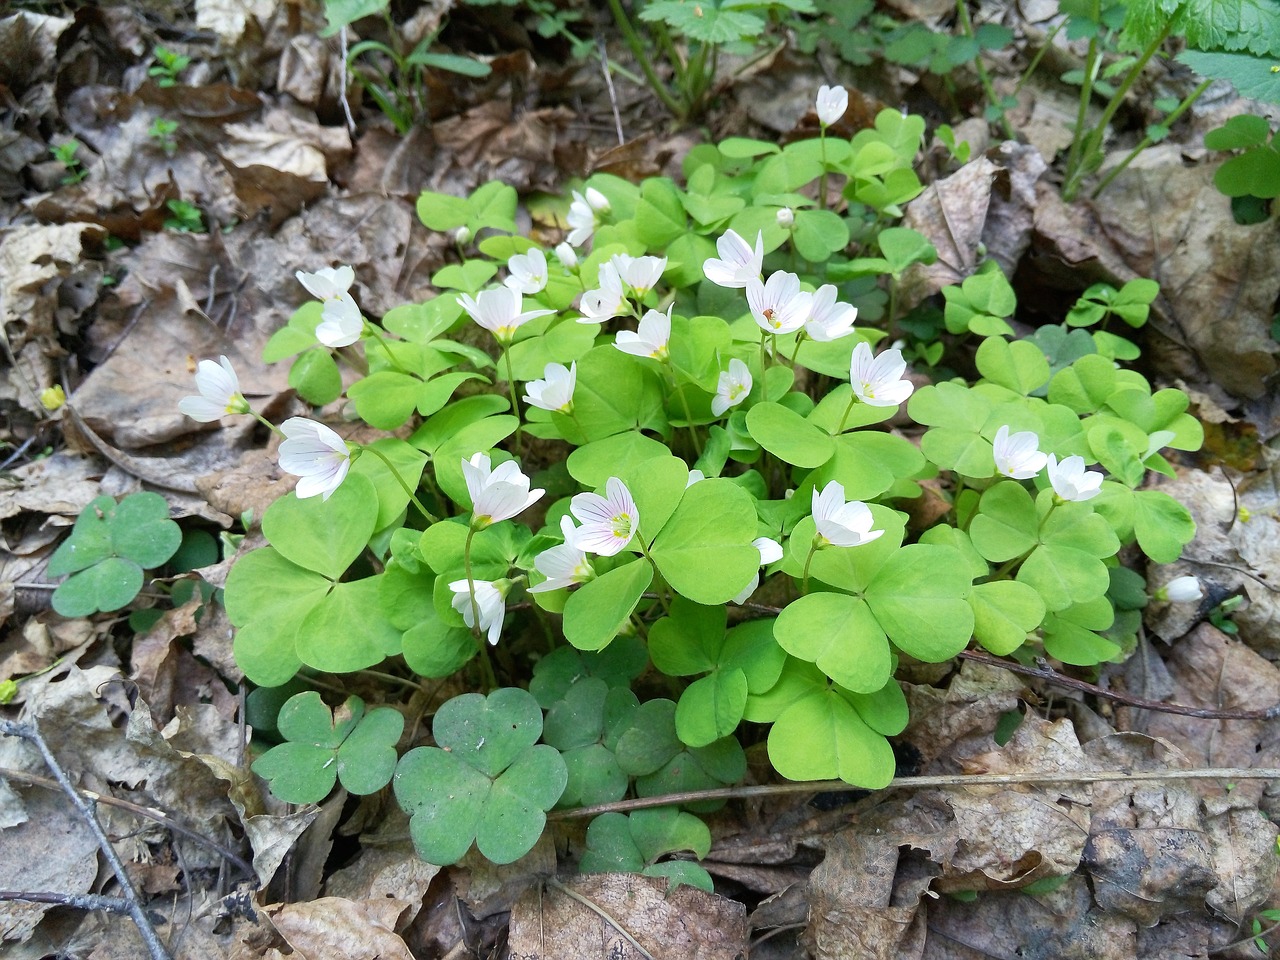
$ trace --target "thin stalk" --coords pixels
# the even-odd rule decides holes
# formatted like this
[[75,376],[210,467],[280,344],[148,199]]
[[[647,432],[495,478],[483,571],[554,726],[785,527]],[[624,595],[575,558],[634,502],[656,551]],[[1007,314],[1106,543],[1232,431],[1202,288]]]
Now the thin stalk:
[[682,116],[682,109],[658,76],[642,42],[636,33],[619,0],[608,0],[610,9],[625,41],[635,57],[646,79],[654,93],[672,113],[678,117]]
[[826,137],[826,123],[820,123],[820,159],[823,167],[819,182],[817,201],[819,210],[825,210],[826,206],[828,187],[828,173],[825,147]]
[[[645,560],[649,562],[654,572],[655,577],[659,579],[660,585],[665,588],[667,585],[662,579],[656,563],[649,553],[637,530],[635,542]],[[661,606],[665,614],[670,615],[670,609],[669,604],[666,598],[666,589],[660,589],[655,592]]]
[[809,580],[811,561],[819,548],[816,535],[805,561],[803,570],[801,592],[801,596],[807,596],[809,591]]
[[503,357],[506,370],[508,386],[512,412],[517,418],[517,424],[515,438],[516,452],[520,453],[522,449],[522,419],[520,418],[516,392],[516,385],[513,377],[509,344],[503,343]]
[[805,332],[802,328],[797,334],[793,351],[789,362],[791,367],[795,367],[800,347],[802,343],[806,338]]
[[373,446],[366,446],[361,448],[364,452],[373,454],[385,464],[397,482],[408,496],[410,500],[430,525],[438,520],[426,509],[399,471],[387,456]]
[[472,615],[472,633],[477,643],[486,684],[491,691],[497,689],[498,685],[484,634],[481,629],[479,609],[475,591],[475,583],[472,572],[471,555],[472,542],[476,529],[473,525],[469,525],[467,537],[464,546],[464,568],[468,589],[469,603]]
[[[1085,130],[1088,107],[1091,100],[1093,80],[1097,72],[1100,59],[1098,38],[1096,34],[1090,40],[1087,53],[1073,138],[1066,161],[1066,169],[1069,180],[1073,175],[1080,161],[1080,154],[1087,136]],[[1093,0],[1092,18],[1095,23],[1100,19],[1100,8],[1101,0]]]
[[891,343],[895,340],[896,326],[896,319],[897,283],[898,279],[897,274],[889,274],[886,332]]
[[685,416],[688,430],[695,450],[698,457],[701,457],[703,450],[702,444],[697,430],[695,426],[692,422],[692,415],[688,400],[684,393],[678,389],[674,383],[674,376],[672,376],[673,388],[679,397]]
[[860,400],[855,392],[851,397],[849,402],[843,414],[836,431],[832,436],[839,436],[844,430],[848,418],[854,407]]
[[[999,102],[994,90],[990,77],[982,60],[982,55],[980,50],[974,58],[974,63],[982,86],[989,103],[993,106],[998,106]],[[971,40],[975,39],[974,29],[967,8],[967,0],[956,0],[957,15],[964,33],[967,38]],[[1012,140],[1016,139],[1016,132],[1002,109],[999,111],[1000,123],[1006,139]]]
[[1015,91],[1020,91],[1025,83],[1030,79],[1041,60],[1050,48],[1055,37],[1065,25],[1067,21],[1064,19],[1048,34],[1043,44],[1033,58],[1024,72],[1020,77],[1015,87]]
[[[1116,167],[1112,169],[1094,190],[1091,194],[1091,199],[1096,199],[1110,184],[1139,154],[1153,143],[1151,136],[1145,136],[1142,140]],[[1171,125],[1201,96],[1211,83],[1209,78],[1200,83],[1179,105],[1179,106],[1164,119],[1163,125]]]
[[390,345],[383,336],[379,328],[373,324],[366,320],[364,323],[364,328],[370,335],[370,339],[372,339],[381,346],[392,366],[399,372],[411,376],[415,375],[400,364],[390,349]]

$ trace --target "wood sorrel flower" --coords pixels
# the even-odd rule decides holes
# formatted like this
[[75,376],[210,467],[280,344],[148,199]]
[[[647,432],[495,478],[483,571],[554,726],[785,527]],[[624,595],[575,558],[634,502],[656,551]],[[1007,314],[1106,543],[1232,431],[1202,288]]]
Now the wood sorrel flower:
[[1038,437],[1034,432],[1024,431],[1010,435],[1008,425],[1003,425],[998,430],[993,443],[993,455],[996,468],[999,473],[1014,479],[1028,479],[1037,475],[1047,462],[1047,456],[1038,450]]
[[667,267],[667,258],[650,256],[634,257],[624,254],[616,254],[611,259],[617,270],[620,278],[631,290],[636,299],[642,299],[656,284]]
[[509,345],[517,329],[530,320],[556,312],[549,309],[538,309],[522,312],[522,294],[517,290],[506,286],[482,291],[474,299],[465,293],[458,297],[458,302],[477,324],[490,331],[502,346]]
[[529,490],[529,478],[523,475],[515,461],[506,461],[491,471],[491,458],[483,452],[477,452],[470,459],[461,461],[461,467],[473,506],[471,527],[478,530],[515,516],[538,500],[545,492],[541,489]]
[[811,315],[813,294],[801,291],[799,277],[792,273],[781,271],[772,274],[764,284],[755,278],[746,284],[746,295],[751,312],[757,324],[767,333],[779,335],[788,334],[800,329]]
[[240,391],[237,376],[227,356],[221,356],[218,364],[211,360],[200,360],[195,376],[196,386],[200,396],[187,396],[180,401],[178,407],[180,412],[193,419],[202,422],[212,422],[230,414],[245,414],[250,412],[250,406]]
[[852,333],[857,314],[857,308],[849,304],[837,302],[838,290],[833,284],[825,284],[817,289],[812,296],[811,314],[804,324],[804,331],[813,340],[823,342],[834,341]]
[[325,300],[322,310],[322,319],[316,330],[316,338],[324,345],[333,348],[343,347],[354,343],[360,338],[364,324],[364,319],[357,305],[349,293],[344,292],[335,297]]
[[507,262],[509,277],[504,281],[504,285],[517,290],[524,295],[534,295],[545,289],[548,280],[547,259],[541,248],[532,247],[526,253],[513,255]]
[[716,241],[719,259],[711,258],[704,261],[704,273],[707,279],[720,286],[728,288],[744,288],[752,280],[758,281],[761,275],[764,254],[762,232],[758,232],[754,248],[734,231],[730,229]]
[[837,122],[846,112],[848,105],[848,94],[845,88],[839,85],[834,86],[822,85],[818,91],[815,107],[819,121],[824,128]]
[[1096,471],[1086,471],[1083,456],[1068,456],[1059,463],[1054,454],[1048,454],[1046,463],[1048,478],[1054,491],[1062,500],[1073,501],[1084,501],[1092,498],[1100,493],[1100,485],[1104,478],[1102,474]]
[[897,406],[910,396],[914,388],[911,382],[903,378],[906,367],[901,351],[897,349],[890,349],[873,358],[869,345],[861,341],[854,349],[851,359],[850,380],[854,395],[864,403],[873,406]]
[[821,547],[830,545],[842,547],[858,546],[875,540],[883,534],[884,530],[872,530],[874,519],[867,505],[860,501],[845,501],[843,484],[832,480],[821,492],[815,487],[812,493],[811,509],[817,530],[815,545]]
[[285,438],[278,450],[280,467],[287,472],[300,477],[295,493],[300,500],[319,494],[326,501],[344,480],[350,466],[351,454],[346,442],[335,432],[325,425],[306,418],[294,417],[285,421],[280,428]]
[[669,343],[671,331],[671,315],[672,305],[665,314],[656,310],[648,310],[639,323],[637,332],[621,331],[616,335],[615,345],[619,350],[632,355],[666,361],[669,356]]
[[544,379],[526,382],[525,400],[532,406],[550,411],[568,414],[573,410],[573,396],[576,385],[576,360],[568,368],[558,363],[548,363],[544,369]]
[[638,509],[627,487],[617,477],[609,477],[606,483],[606,497],[593,493],[579,493],[572,498],[570,511],[582,524],[574,534],[574,544],[585,551],[603,556],[613,556],[625,548],[638,530],[639,520]]
[[578,257],[572,245],[565,241],[557,245],[554,249],[555,256],[566,271],[575,271],[578,266]]
[[545,581],[529,588],[528,593],[550,592],[594,579],[595,572],[586,557],[586,553],[576,542],[577,530],[569,516],[561,517],[560,525],[564,538],[564,543],[540,552],[534,560],[535,569],[546,577]]
[[613,259],[600,265],[598,272],[598,287],[584,292],[580,301],[580,311],[583,315],[577,322],[584,323],[597,323],[606,321],[618,315],[621,309],[624,298],[623,282]]
[[1199,602],[1205,595],[1199,579],[1194,576],[1187,575],[1175,578],[1155,592],[1155,598],[1172,602]]
[[296,271],[295,276],[299,281],[316,299],[324,301],[338,297],[348,293],[354,281],[354,271],[351,266],[345,265],[337,268],[324,267],[312,273]]
[[579,247],[592,237],[597,221],[597,214],[609,213],[610,204],[607,198],[595,188],[588,187],[584,195],[576,191],[572,191],[573,199],[566,218],[571,230],[566,239],[574,247]]
[[[489,645],[496,645],[500,636],[505,615],[505,591],[509,586],[509,581],[461,580],[449,583],[449,589],[455,593],[450,605],[462,616],[467,626],[472,629],[477,629],[475,614],[478,610],[479,618],[478,630],[487,634]],[[472,601],[472,583],[474,587],[474,605]]]
[[[767,537],[760,537],[751,542],[759,551],[762,567],[782,559],[784,555],[783,549],[779,543]],[[760,575],[758,569],[747,587],[730,601],[736,604],[741,604],[746,602],[759,585],[760,581]]]
[[753,387],[753,379],[749,369],[745,362],[737,358],[731,358],[727,369],[719,374],[716,396],[712,399],[711,408],[714,415],[721,416],[730,408],[739,405],[747,396]]

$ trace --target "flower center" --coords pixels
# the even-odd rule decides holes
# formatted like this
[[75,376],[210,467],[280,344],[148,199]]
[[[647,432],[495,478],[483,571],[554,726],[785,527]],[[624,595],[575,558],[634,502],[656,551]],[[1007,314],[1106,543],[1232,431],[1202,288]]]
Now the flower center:
[[619,539],[629,539],[632,531],[632,519],[630,515],[625,513],[620,513],[611,518],[613,536]]

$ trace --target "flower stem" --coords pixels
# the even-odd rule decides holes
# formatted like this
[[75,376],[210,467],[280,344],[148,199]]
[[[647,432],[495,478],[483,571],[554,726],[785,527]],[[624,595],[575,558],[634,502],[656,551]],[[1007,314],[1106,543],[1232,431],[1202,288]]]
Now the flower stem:
[[790,366],[794,368],[797,360],[799,350],[802,343],[806,338],[806,335],[803,329],[797,333],[793,352],[790,358]]
[[665,614],[670,615],[670,608],[666,596],[666,583],[662,578],[656,563],[649,553],[637,531],[635,542],[645,560],[650,563],[655,575],[664,589],[660,589],[655,592]]
[[437,522],[436,518],[428,511],[415,494],[397,468],[383,452],[370,445],[362,448],[364,452],[372,453],[386,465],[398,483],[408,496],[410,500],[429,524]]
[[365,319],[364,328],[370,338],[380,345],[387,356],[390,363],[397,371],[406,375],[413,376],[412,372],[401,365],[393,354],[387,341],[378,327]]
[[272,423],[260,414],[251,409],[249,413],[256,419],[270,430],[278,435],[283,436],[282,430],[276,425]]
[[825,210],[826,206],[828,186],[828,175],[825,145],[826,135],[826,124],[820,122],[820,157],[823,169],[819,181],[817,200],[819,210]]
[[849,402],[843,414],[836,431],[832,436],[837,436],[844,432],[845,426],[854,406],[858,403],[858,398],[856,394],[852,394]]
[[517,424],[515,437],[516,455],[522,454],[522,423],[519,412],[516,393],[516,385],[512,373],[509,344],[503,343],[503,356],[506,372],[512,413],[517,417]]
[[608,0],[608,4],[623,37],[636,59],[648,83],[655,94],[674,116],[683,117],[685,112],[657,75],[653,65],[640,39],[636,33],[619,0]]
[[801,596],[807,596],[809,592],[809,582],[811,561],[819,548],[817,537],[815,536],[805,562],[802,575]]

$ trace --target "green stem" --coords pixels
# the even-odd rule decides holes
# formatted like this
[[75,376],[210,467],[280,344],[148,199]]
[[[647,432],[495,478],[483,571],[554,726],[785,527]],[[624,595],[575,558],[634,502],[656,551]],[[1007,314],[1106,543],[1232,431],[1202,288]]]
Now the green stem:
[[364,329],[370,334],[370,338],[379,344],[385,352],[390,363],[397,371],[406,375],[415,376],[412,373],[400,364],[392,352],[388,343],[377,326],[366,320],[364,322]]
[[819,181],[817,201],[819,210],[825,210],[826,206],[828,186],[828,173],[825,147],[826,133],[826,123],[820,123],[820,156],[823,169]]
[[[998,108],[999,103],[980,51],[974,56],[974,62],[982,87],[990,105]],[[957,15],[965,36],[971,40],[975,40],[975,33],[967,7],[967,0],[957,0]],[[1016,132],[1003,110],[999,108],[999,121],[1006,139],[1016,140]]]
[[890,273],[889,277],[888,288],[887,321],[886,330],[890,344],[896,339],[895,335],[897,288],[898,275]]
[[464,547],[464,569],[468,588],[469,602],[472,614],[472,632],[478,646],[486,683],[491,691],[498,688],[497,682],[484,634],[481,629],[479,609],[475,593],[475,583],[472,572],[471,555],[472,542],[476,529],[470,525]]
[[843,433],[848,418],[854,407],[859,401],[857,394],[852,394],[849,402],[843,414],[836,431],[832,436],[838,436]]
[[610,9],[626,43],[635,57],[650,87],[671,113],[678,117],[683,116],[681,107],[657,75],[653,65],[641,41],[622,7],[620,0],[608,0]]
[[763,392],[766,364],[766,344],[767,332],[762,328],[761,333],[759,353],[760,379],[760,385]]
[[509,344],[503,343],[503,356],[506,372],[512,412],[517,418],[517,424],[515,436],[515,443],[517,455],[522,451],[522,420],[520,416],[516,393],[516,384],[513,378]]
[[249,413],[256,419],[270,430],[280,436],[284,437],[282,430],[276,425],[272,423],[260,414],[251,409]]
[[703,450],[700,438],[697,430],[695,426],[692,422],[692,413],[686,396],[677,386],[674,381],[674,374],[672,374],[671,379],[674,392],[678,395],[685,415],[688,430],[695,450],[698,457],[701,457]]
[[809,591],[809,579],[811,562],[819,547],[816,534],[814,540],[811,544],[811,547],[806,559],[803,570],[801,592],[801,596],[807,596]]
[[801,329],[797,334],[794,347],[793,352],[790,358],[790,366],[794,368],[796,364],[799,350],[802,343],[806,338],[805,330]]
[[1015,87],[1015,91],[1020,91],[1033,74],[1040,62],[1052,45],[1053,40],[1066,24],[1065,18],[1048,34],[1043,44],[1032,59],[1025,71],[1020,77]]
[[[1089,42],[1081,88],[1073,139],[1068,152],[1065,170],[1069,181],[1073,178],[1076,169],[1080,162],[1080,154],[1087,136],[1085,129],[1088,107],[1091,100],[1093,80],[1097,72],[1100,58],[1098,38],[1096,32]],[[1099,20],[1101,0],[1093,0],[1092,19],[1096,24]]]
[[372,453],[384,463],[420,513],[430,525],[438,520],[427,510],[410,487],[400,472],[387,456],[373,446],[363,446],[362,451]]
[[654,591],[665,614],[670,615],[670,608],[666,596],[666,585],[660,574],[656,563],[650,555],[637,529],[636,533],[635,542],[645,560],[650,563],[655,576],[659,581],[659,585],[664,588]]
[[[1110,184],[1139,154],[1153,143],[1149,136],[1145,136],[1142,140],[1116,167],[1112,169],[1094,190],[1091,194],[1091,198],[1096,199]],[[1173,124],[1206,90],[1212,81],[1207,79],[1200,83],[1179,105],[1179,106],[1164,119],[1163,125],[1168,126]]]

